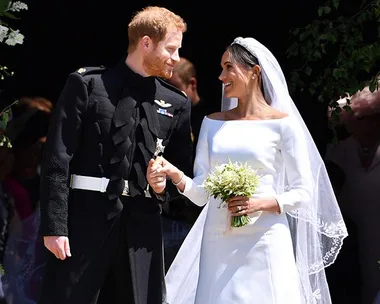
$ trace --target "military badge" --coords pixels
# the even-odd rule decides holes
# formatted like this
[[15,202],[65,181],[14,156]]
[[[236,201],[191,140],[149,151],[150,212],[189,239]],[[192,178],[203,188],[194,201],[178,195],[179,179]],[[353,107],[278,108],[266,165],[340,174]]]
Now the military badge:
[[156,144],[156,148],[154,154],[155,158],[156,157],[163,153],[165,148],[165,146],[161,143],[163,143],[163,139],[157,138]]
[[168,108],[172,106],[172,104],[168,103],[167,103],[163,100],[154,100],[155,103],[162,108]]
[[170,117],[173,117],[173,114],[169,112],[165,109],[159,109],[158,108],[157,113]]

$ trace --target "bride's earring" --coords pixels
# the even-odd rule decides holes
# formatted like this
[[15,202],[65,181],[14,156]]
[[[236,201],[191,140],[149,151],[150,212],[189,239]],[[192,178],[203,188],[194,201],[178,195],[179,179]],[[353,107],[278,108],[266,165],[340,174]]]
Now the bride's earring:
[[253,74],[252,79],[255,79],[255,75],[254,76]]

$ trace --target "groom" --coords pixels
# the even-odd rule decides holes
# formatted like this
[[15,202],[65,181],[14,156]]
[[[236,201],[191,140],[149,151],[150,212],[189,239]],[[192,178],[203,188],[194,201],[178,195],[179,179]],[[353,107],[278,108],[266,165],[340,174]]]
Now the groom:
[[129,41],[127,58],[112,68],[82,68],[70,75],[57,104],[45,146],[41,186],[41,229],[45,245],[49,252],[39,304],[162,304],[165,296],[162,249],[161,204],[179,193],[174,187],[164,192],[156,193],[148,186],[145,176],[148,161],[156,151],[164,150],[165,156],[189,173],[192,171],[192,145],[190,133],[190,102],[181,92],[161,79],[170,77],[174,66],[179,59],[178,51],[181,46],[183,34],[187,26],[181,17],[162,7],[147,7],[136,14],[130,23],[128,31]]

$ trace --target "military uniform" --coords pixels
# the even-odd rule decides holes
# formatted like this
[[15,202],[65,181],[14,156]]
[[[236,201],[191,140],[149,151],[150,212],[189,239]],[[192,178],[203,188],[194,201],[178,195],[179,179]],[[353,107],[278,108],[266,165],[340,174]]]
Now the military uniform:
[[180,91],[158,77],[144,77],[135,73],[122,61],[114,68],[80,69],[69,76],[55,109],[45,147],[42,171],[41,190],[41,230],[43,236],[69,236],[72,257],[62,261],[49,252],[39,304],[91,304],[96,303],[161,304],[163,300],[162,229],[160,211],[162,201],[168,201],[179,195],[175,187],[168,181],[165,196],[159,198],[147,187],[146,174],[147,164],[152,157],[160,140],[165,147],[163,156],[191,176],[192,170],[192,144],[190,134],[190,102]]

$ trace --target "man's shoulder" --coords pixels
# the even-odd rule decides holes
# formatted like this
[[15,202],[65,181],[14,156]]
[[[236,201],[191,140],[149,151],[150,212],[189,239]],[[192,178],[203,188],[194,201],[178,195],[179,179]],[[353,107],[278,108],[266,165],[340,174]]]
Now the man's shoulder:
[[164,89],[168,90],[170,92],[174,92],[172,93],[178,94],[185,100],[187,100],[188,97],[187,96],[184,92],[180,90],[176,87],[167,82],[165,79],[157,77],[157,79],[160,83]]
[[74,73],[75,74],[79,75],[84,78],[87,78],[88,76],[103,75],[107,69],[105,66],[90,66],[86,67],[82,67],[76,70]]
[[73,71],[69,74],[67,79],[68,83],[79,83],[79,82],[84,84],[87,85],[91,82],[92,79],[96,78],[100,79],[106,70],[106,68],[102,66],[94,67],[96,66],[92,67],[82,67],[74,71]]
[[122,82],[113,69],[102,65],[100,66],[95,66],[83,67],[78,69],[71,74],[79,78],[88,86],[89,90],[89,94],[97,95],[104,96],[108,96],[109,92],[119,91],[117,90],[122,84]]

